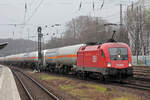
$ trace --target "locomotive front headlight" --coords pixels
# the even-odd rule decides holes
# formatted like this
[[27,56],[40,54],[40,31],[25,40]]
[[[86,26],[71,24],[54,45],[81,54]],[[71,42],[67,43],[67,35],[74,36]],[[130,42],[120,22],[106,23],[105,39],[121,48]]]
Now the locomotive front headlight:
[[132,65],[130,61],[129,63],[129,67],[133,66]]
[[111,67],[111,63],[109,61],[107,64],[107,67]]

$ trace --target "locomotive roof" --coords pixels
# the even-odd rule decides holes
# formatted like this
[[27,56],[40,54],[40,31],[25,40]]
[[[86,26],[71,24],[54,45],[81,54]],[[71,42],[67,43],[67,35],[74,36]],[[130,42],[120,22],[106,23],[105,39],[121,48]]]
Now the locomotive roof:
[[107,43],[96,45],[88,45],[79,49],[82,51],[83,49],[84,51],[97,50],[100,48],[104,48],[115,47],[127,47],[128,49],[128,45],[126,43],[117,42],[113,43]]
[[116,42],[114,43],[105,43],[100,46],[105,47],[107,46],[108,47],[127,47],[129,46],[125,43],[120,42]]

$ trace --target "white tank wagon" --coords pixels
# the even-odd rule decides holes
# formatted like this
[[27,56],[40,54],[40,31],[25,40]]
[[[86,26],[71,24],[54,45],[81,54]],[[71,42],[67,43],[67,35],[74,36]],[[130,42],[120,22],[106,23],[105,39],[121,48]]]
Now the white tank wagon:
[[56,49],[50,49],[44,50],[42,51],[43,59],[43,64],[45,67],[45,64],[55,65],[57,62],[56,63],[56,58],[58,54],[58,48],[54,48]]
[[24,53],[20,53],[22,54],[15,55],[15,57],[11,59],[15,59],[13,61],[15,65],[22,66],[24,62]]
[[81,46],[85,46],[85,44],[79,44],[77,45],[69,46],[52,49],[49,49],[45,51],[45,61],[47,65],[46,69],[49,69],[51,71],[59,71],[61,73],[68,73],[73,67],[73,65],[76,65],[77,59],[77,53],[79,49]]
[[58,54],[56,58],[57,64],[67,65],[71,66],[69,65],[76,65],[77,59],[77,53],[79,49],[81,46],[85,46],[87,44],[77,44],[79,45],[68,46],[59,48],[58,50]]
[[16,58],[16,55],[9,55],[11,56],[7,56],[6,55],[5,60],[7,60],[7,62],[11,62],[17,60],[13,58]]
[[24,54],[17,54],[19,55],[15,55],[17,60],[17,62],[24,62]]
[[32,66],[32,67],[36,65],[38,61],[38,52],[37,51],[33,51],[35,52],[23,53],[14,55],[6,56],[4,60],[7,61],[7,64],[15,65],[23,67],[30,65],[29,66],[33,65]]
[[56,48],[54,49],[47,49],[42,51],[42,65],[43,65],[41,69],[42,70],[46,70],[53,71],[54,67],[55,69],[56,63],[56,58],[58,49]]
[[33,68],[37,68],[36,67],[38,63],[38,52],[37,51],[33,51],[35,52],[24,53],[24,60],[23,65],[28,66]]
[[37,51],[33,51],[35,52],[24,53],[24,62],[38,62],[38,52]]
[[0,62],[3,63],[4,63],[5,59],[5,57],[0,57]]
[[6,60],[8,65],[10,63],[13,64],[18,64],[24,61],[23,58],[23,54],[15,54],[17,55],[12,55],[4,57],[4,63]]

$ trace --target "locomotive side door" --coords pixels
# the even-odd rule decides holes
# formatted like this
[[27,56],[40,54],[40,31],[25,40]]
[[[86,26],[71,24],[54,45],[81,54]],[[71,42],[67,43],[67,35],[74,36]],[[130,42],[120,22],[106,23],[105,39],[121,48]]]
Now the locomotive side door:
[[84,51],[83,47],[81,48],[80,49],[77,53],[77,66],[84,67]]
[[101,48],[100,53],[100,62],[99,60],[100,64],[99,62],[99,67],[105,67],[105,54],[103,50]]

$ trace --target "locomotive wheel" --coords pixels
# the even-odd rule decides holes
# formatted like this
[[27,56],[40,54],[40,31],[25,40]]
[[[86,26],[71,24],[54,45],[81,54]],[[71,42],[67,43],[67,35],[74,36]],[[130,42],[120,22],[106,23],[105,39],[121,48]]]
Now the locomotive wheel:
[[82,72],[81,74],[81,78],[84,79],[86,78],[85,75],[86,77],[85,72]]
[[77,73],[77,77],[80,79],[82,79],[82,75],[81,71],[78,71]]
[[103,74],[99,73],[98,78],[99,80],[103,82],[104,81],[106,80]]
[[78,71],[80,72],[77,72],[77,77],[80,79],[86,79],[87,75],[86,76],[86,72],[82,71]]

